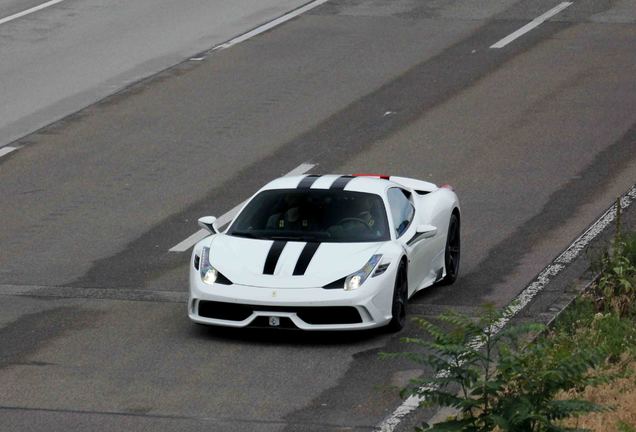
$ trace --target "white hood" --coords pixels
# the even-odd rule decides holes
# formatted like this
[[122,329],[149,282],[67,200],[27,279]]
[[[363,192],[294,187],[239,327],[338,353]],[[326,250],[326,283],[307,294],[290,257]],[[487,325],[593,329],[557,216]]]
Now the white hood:
[[266,259],[270,251],[273,241],[244,238],[221,234],[214,237],[211,244],[210,261],[215,268],[235,284],[271,288],[312,288],[321,287],[335,281],[361,269],[364,265],[383,243],[320,243],[303,275],[294,277],[293,273],[306,242],[287,241],[278,259],[273,275],[263,274]]

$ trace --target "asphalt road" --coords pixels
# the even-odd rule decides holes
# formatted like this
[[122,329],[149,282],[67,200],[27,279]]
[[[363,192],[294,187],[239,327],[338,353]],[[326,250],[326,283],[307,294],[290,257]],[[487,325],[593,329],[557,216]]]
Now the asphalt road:
[[[0,25],[0,142],[1,146],[80,109],[136,81],[182,61],[187,58],[253,28],[305,3],[303,0],[234,0],[230,2],[218,0],[135,0],[65,0],[49,7]],[[43,0],[0,0],[0,20],[45,3]]]
[[266,181],[308,162],[318,165],[311,172],[387,172],[455,185],[463,206],[463,251],[461,277],[454,286],[428,290],[412,299],[410,313],[431,316],[447,307],[471,313],[484,301],[504,306],[618,196],[636,182],[636,8],[631,1],[577,1],[540,26],[498,50],[489,47],[558,4],[550,1],[485,0],[481,2],[392,0],[333,0],[275,29],[199,61],[179,65],[16,142],[24,147],[0,158],[0,425],[3,430],[187,430],[252,431],[371,430],[401,403],[395,388],[426,371],[408,362],[379,360],[378,352],[401,350],[400,336],[419,334],[412,324],[402,333],[320,334],[202,329],[189,324],[182,299],[186,289],[188,254],[167,251],[195,231],[197,216],[228,212]]

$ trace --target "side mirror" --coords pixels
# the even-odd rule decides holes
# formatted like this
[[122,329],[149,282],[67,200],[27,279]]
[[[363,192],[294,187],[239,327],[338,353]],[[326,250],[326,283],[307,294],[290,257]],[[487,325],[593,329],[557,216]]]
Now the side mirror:
[[198,219],[198,224],[199,226],[213,234],[219,233],[219,231],[216,225],[216,222],[217,218],[213,216],[205,216]]
[[416,229],[416,233],[420,236],[424,238],[429,238],[434,237],[437,233],[437,227],[430,225],[419,225]]

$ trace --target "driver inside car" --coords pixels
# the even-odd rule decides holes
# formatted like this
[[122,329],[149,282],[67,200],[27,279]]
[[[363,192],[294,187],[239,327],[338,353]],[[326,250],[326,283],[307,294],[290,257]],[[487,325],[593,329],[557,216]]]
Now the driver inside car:
[[284,203],[280,212],[272,215],[268,218],[267,225],[267,229],[273,229],[293,231],[297,231],[306,230],[309,226],[309,221],[307,215],[304,214],[306,209],[302,208],[302,201],[293,195],[287,195],[285,198]]

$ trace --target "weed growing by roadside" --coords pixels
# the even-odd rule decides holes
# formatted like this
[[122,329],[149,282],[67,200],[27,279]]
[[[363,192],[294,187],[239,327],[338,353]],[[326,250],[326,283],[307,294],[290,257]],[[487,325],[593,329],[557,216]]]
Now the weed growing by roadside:
[[621,231],[621,209],[620,200],[616,201],[616,229],[614,238],[610,249],[604,253],[600,260],[600,277],[595,290],[598,307],[606,312],[611,310],[622,316],[635,313],[634,306],[636,294],[636,234],[632,233],[624,237]]
[[626,235],[622,238],[623,242],[624,242],[623,253],[625,257],[631,264],[631,265],[636,266],[636,233],[633,232]]
[[588,294],[578,299],[564,312],[548,335],[555,342],[567,347],[581,344],[601,348],[605,353],[607,361],[613,364],[620,360],[622,356],[626,354],[630,357],[636,356],[636,327],[633,320],[619,315],[614,312],[597,312],[594,301]]

